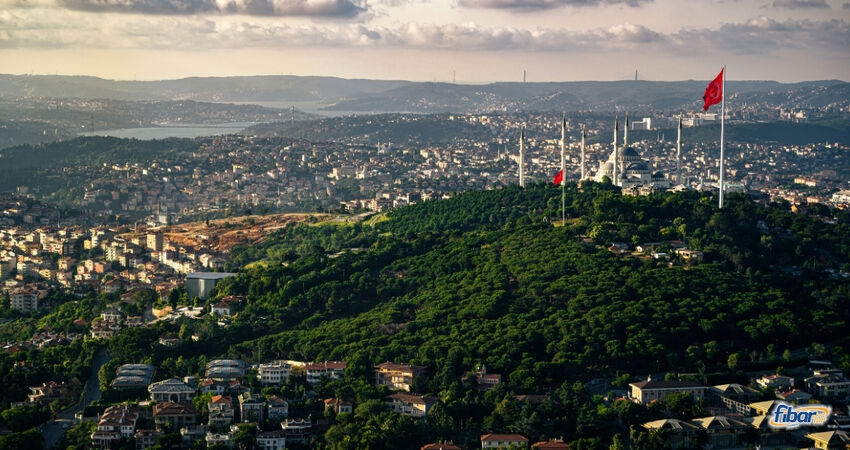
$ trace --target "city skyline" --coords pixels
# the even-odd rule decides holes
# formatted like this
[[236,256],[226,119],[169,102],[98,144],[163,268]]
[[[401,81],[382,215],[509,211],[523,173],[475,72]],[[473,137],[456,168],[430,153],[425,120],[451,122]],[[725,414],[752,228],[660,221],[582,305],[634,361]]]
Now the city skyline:
[[709,79],[726,63],[730,80],[765,79],[786,82],[828,79],[850,80],[850,2],[839,0],[712,1],[632,0],[435,0],[429,2],[396,0],[320,0],[184,1],[0,0],[0,73],[89,75],[124,80],[174,79],[186,77],[279,74],[334,76],[346,78],[395,79],[468,83],[521,81],[526,70],[528,82],[632,79],[636,69],[641,80]]

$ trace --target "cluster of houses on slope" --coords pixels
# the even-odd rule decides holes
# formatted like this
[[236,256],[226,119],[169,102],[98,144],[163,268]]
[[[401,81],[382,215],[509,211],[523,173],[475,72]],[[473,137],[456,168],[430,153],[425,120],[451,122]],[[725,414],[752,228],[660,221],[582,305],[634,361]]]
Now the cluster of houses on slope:
[[[776,399],[761,401],[761,392],[751,387],[738,384],[727,384],[708,387],[694,381],[662,381],[652,380],[630,383],[627,399],[643,405],[662,400],[672,394],[688,393],[696,400],[703,399],[711,415],[690,420],[666,419],[644,423],[643,427],[648,430],[665,430],[669,445],[674,448],[690,448],[699,436],[703,436],[712,448],[743,448],[754,440],[763,446],[785,446],[794,445],[808,438],[813,441],[816,448],[846,448],[830,446],[837,442],[850,442],[842,440],[848,435],[842,429],[850,429],[850,418],[845,407],[850,400],[850,381],[838,368],[813,368],[810,375],[797,384],[794,378],[776,374],[766,375],[754,380],[754,384],[763,388],[774,388]],[[811,429],[777,429],[769,426],[768,416],[780,402],[792,404],[826,403],[836,405],[844,405],[845,409],[835,409],[828,426],[837,430],[827,436],[823,433],[813,433]]]

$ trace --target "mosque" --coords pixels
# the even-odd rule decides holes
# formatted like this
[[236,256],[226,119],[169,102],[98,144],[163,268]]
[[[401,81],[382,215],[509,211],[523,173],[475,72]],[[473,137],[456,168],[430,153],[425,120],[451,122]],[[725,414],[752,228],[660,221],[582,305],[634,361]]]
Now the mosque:
[[[626,128],[624,132],[624,145],[619,151],[619,155],[616,155],[617,151],[616,135],[619,127],[615,124],[615,135],[614,148],[606,160],[601,161],[598,169],[594,177],[594,181],[601,182],[605,176],[612,181],[612,183],[625,189],[630,188],[648,187],[660,189],[670,189],[670,182],[663,172],[657,171],[652,174],[648,162],[642,158],[634,147],[628,146],[628,119],[626,119]],[[616,159],[617,175],[615,180],[614,167]]]

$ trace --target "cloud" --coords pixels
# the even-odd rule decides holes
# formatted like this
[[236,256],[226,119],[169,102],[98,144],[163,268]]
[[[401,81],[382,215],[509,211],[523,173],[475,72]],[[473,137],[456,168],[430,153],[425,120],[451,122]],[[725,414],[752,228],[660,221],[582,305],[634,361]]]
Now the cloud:
[[796,9],[819,8],[827,8],[831,7],[826,3],[826,0],[774,0],[772,3],[772,7],[779,8]]
[[458,0],[458,4],[463,7],[472,8],[501,9],[506,9],[520,11],[532,11],[552,9],[568,6],[577,7],[587,7],[603,5],[622,5],[626,6],[637,7],[645,3],[650,3],[654,0]]
[[818,54],[846,57],[850,48],[850,23],[837,19],[825,21],[795,20],[779,21],[766,17],[756,17],[740,23],[727,23],[715,28],[684,28],[672,33],[662,33],[641,25],[627,23],[587,30],[551,28],[488,27],[473,23],[435,25],[412,23],[390,26],[345,23],[327,24],[291,23],[264,17],[159,15],[113,15],[106,21],[99,15],[67,10],[47,12],[39,9],[21,9],[13,11],[0,10],[0,48],[88,48],[155,49],[193,51],[251,48],[351,48],[384,48],[490,52],[513,51],[591,53],[597,54],[627,52],[634,54],[668,55],[672,58],[698,55],[753,56],[781,54],[788,49],[806,49]]
[[368,7],[365,0],[0,0],[0,4],[6,4],[18,8],[48,6],[88,12],[144,14],[155,15],[179,15],[212,14],[266,16],[340,17],[345,18],[355,17],[367,11]]

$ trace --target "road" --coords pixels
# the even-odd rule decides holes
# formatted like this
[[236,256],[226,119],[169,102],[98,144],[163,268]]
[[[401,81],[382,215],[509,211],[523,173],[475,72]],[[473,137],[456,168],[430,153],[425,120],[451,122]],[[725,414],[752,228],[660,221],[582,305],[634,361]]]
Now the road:
[[44,440],[44,448],[49,449],[54,447],[66,429],[74,424],[74,417],[77,412],[82,410],[91,403],[100,399],[101,393],[98,376],[98,372],[102,366],[108,362],[109,358],[106,354],[105,350],[101,349],[95,354],[91,370],[90,375],[84,386],[83,397],[78,403],[58,413],[55,420],[41,427],[42,433]]

